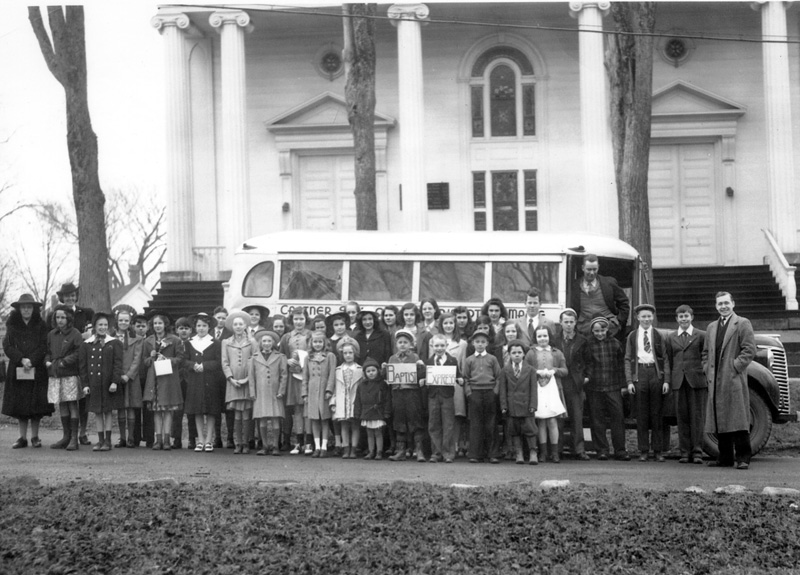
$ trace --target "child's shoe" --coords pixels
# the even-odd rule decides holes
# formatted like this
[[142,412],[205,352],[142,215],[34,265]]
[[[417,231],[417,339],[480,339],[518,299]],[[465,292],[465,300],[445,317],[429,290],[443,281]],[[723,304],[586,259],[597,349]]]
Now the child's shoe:
[[295,446],[290,452],[291,455],[296,455],[300,454],[302,448],[300,444],[296,444]]
[[313,458],[319,458],[322,450],[316,449],[312,451],[311,456]]
[[383,458],[383,454],[379,451],[378,450],[375,454],[373,459],[376,460],[382,460]]
[[350,454],[350,447],[345,447],[341,448],[342,452],[341,457],[343,459],[348,459]]
[[546,463],[548,460],[548,447],[546,443],[538,443],[538,455],[540,463]]
[[363,459],[367,460],[371,460],[376,458],[376,454],[375,451],[369,451],[364,455]]
[[233,454],[242,454],[243,449],[241,444],[235,444]]
[[304,454],[307,455],[312,455],[316,451],[315,450],[312,445],[313,444],[306,444],[304,448]]
[[388,457],[392,461],[405,461],[407,458],[405,447],[405,444],[401,442],[398,442],[396,451],[395,455]]
[[529,464],[532,465],[538,465],[539,460],[538,459],[537,453],[534,449],[530,450],[529,459]]
[[518,437],[512,437],[512,439],[515,455],[515,464],[524,464],[524,458],[522,442],[522,438],[517,436]]
[[348,457],[348,459],[356,459],[357,457],[356,451],[356,447],[352,446],[348,449],[350,449]]

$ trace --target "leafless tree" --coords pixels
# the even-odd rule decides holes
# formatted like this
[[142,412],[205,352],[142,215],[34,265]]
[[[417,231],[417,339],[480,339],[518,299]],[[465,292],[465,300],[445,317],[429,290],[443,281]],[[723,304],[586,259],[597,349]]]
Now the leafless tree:
[[617,33],[609,36],[606,59],[611,95],[611,119],[615,172],[617,182],[620,229],[620,238],[634,246],[648,265],[652,263],[648,192],[648,178],[650,143],[652,90],[653,46],[656,7],[654,2],[612,2],[611,10]]
[[343,8],[345,16],[343,19],[345,44],[343,58],[345,63],[346,75],[345,95],[349,121],[354,138],[355,160],[355,194],[358,230],[377,230],[377,224],[374,123],[376,54],[375,49],[375,24],[376,4],[345,4]]
[[[142,191],[135,187],[129,188],[111,188],[106,205],[106,235],[108,248],[108,278],[112,289],[128,284],[128,265],[135,265],[141,270],[142,282],[150,290],[154,290],[159,281],[159,272],[164,261],[166,253],[165,230],[165,206],[159,200],[155,191]],[[71,210],[62,204],[54,202],[43,202],[34,206],[41,220],[58,229],[69,242],[75,244],[78,238],[74,215]]]
[[110,290],[106,270],[96,263],[108,261],[108,248],[106,243],[104,206],[105,198],[99,182],[98,167],[98,142],[91,123],[88,100],[84,13],[82,6],[47,6],[47,13],[51,39],[38,6],[29,6],[28,11],[29,20],[48,69],[64,89],[66,98],[67,136],[67,145],[71,168],[73,196],[75,209],[80,261],[80,303],[95,309],[110,310]]
[[12,265],[5,268],[15,276],[21,288],[46,305],[58,286],[63,274],[64,269],[70,261],[70,257],[64,257],[71,251],[59,227],[49,222],[42,221],[40,230],[41,234],[37,246],[32,236],[37,232],[32,230],[16,241],[11,256]]

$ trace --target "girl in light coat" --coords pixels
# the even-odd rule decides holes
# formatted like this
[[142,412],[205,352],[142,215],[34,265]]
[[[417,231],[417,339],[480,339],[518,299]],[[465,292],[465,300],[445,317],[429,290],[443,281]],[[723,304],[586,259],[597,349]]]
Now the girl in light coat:
[[286,356],[276,350],[279,340],[278,336],[274,331],[262,330],[256,334],[259,345],[259,349],[250,359],[248,366],[248,379],[252,384],[254,392],[253,417],[258,420],[262,441],[262,448],[256,454],[260,456],[270,454],[274,456],[279,456],[278,440],[282,421],[285,416],[284,399],[286,392],[289,375]]
[[248,454],[251,430],[250,422],[252,413],[254,390],[248,375],[248,369],[252,355],[255,351],[255,341],[248,336],[247,329],[247,313],[233,311],[226,320],[226,328],[229,324],[233,333],[231,337],[222,340],[221,349],[222,369],[226,379],[225,404],[226,409],[234,411],[234,454]]
[[354,361],[360,352],[358,343],[352,340],[342,340],[337,348],[343,360],[342,364],[335,369],[335,390],[330,402],[334,420],[339,421],[341,425],[343,452],[342,458],[356,459],[356,449],[360,439],[360,423],[355,417],[355,400],[358,388],[363,378],[362,368]]
[[327,350],[327,339],[324,333],[314,331],[310,340],[311,349],[303,371],[303,379],[301,395],[306,407],[305,415],[311,423],[315,447],[311,457],[327,457],[327,442],[331,412],[329,403],[334,391],[335,381],[336,359],[334,355]]

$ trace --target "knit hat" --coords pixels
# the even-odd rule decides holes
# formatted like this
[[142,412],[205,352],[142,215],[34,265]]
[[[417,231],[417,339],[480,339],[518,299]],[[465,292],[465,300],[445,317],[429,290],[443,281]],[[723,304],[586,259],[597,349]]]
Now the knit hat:
[[366,369],[371,366],[376,368],[380,376],[381,367],[378,362],[374,359],[370,357],[368,357],[364,362],[363,366],[363,371],[366,372]]
[[590,329],[594,327],[594,325],[599,324],[601,324],[607,327],[610,325],[610,322],[606,317],[602,316],[596,316],[591,320],[590,325]]

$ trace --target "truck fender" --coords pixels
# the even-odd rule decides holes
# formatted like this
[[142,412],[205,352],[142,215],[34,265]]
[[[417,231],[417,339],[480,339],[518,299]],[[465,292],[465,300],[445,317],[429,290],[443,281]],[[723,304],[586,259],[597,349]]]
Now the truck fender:
[[762,397],[767,403],[773,415],[777,415],[780,398],[780,390],[777,382],[770,370],[761,364],[752,361],[747,367],[748,386],[753,390],[760,393]]

